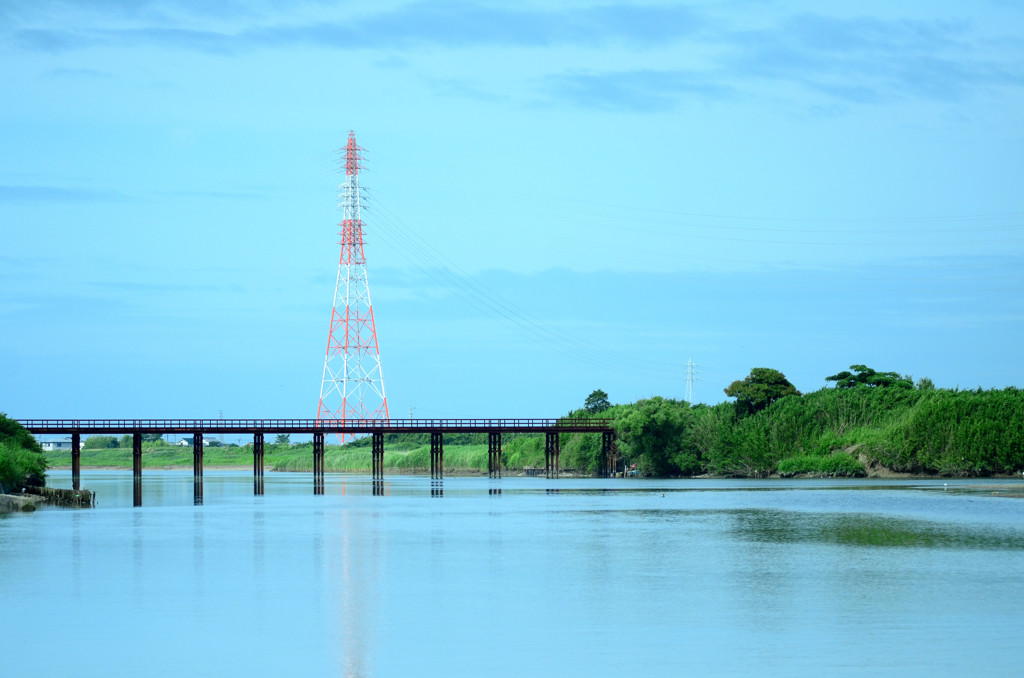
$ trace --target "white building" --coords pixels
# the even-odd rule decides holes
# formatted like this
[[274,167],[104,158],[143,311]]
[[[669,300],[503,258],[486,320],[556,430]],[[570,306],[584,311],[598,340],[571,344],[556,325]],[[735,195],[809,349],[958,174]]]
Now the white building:
[[[182,437],[175,445],[182,446],[193,446],[193,437]],[[203,435],[202,441],[204,447],[211,446],[212,440],[204,436]]]
[[40,441],[40,445],[44,451],[72,450],[72,440],[70,436],[68,436],[60,439]]

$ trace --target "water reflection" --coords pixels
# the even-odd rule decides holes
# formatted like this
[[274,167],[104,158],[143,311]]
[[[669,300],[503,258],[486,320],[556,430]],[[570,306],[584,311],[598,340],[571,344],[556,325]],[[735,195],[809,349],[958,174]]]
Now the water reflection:
[[205,556],[204,552],[205,542],[204,513],[201,509],[194,512],[192,522],[193,526],[193,595],[192,600],[195,607],[195,613],[198,615],[202,614],[205,591]]
[[939,523],[888,516],[865,514],[810,513],[773,510],[738,510],[729,512],[733,519],[731,529],[742,539],[755,542],[778,543],[813,543],[863,547],[1015,550],[1024,549],[1024,536],[1019,531],[989,526],[984,527]]
[[83,515],[82,511],[74,511],[71,516],[71,561],[72,591],[73,595],[76,600],[80,597],[82,590],[82,585],[81,562],[82,558],[81,551],[81,535]]
[[144,535],[145,529],[144,512],[136,511],[131,514],[132,556],[133,578],[133,588],[136,600],[142,597],[144,589],[144,584],[146,577],[144,552]]
[[[371,675],[373,671],[372,655],[375,649],[372,639],[377,622],[374,611],[377,604],[378,590],[377,573],[380,569],[381,553],[380,537],[376,524],[376,515],[346,510],[342,512],[335,528],[330,531],[335,537],[331,549],[332,575],[339,598],[336,610],[338,618],[337,625],[340,633],[339,646],[344,676],[356,678]],[[334,577],[335,569],[340,576]]]
[[[327,496],[313,497],[308,474],[267,474],[269,497],[253,497],[249,472],[210,471],[204,480],[211,493],[204,506],[192,506],[193,478],[185,471],[147,472],[146,508],[134,510],[131,471],[91,471],[84,485],[107,496],[101,510],[71,512],[57,509],[0,518],[0,601],[19,618],[5,632],[5,644],[26,651],[11,653],[4,668],[11,675],[30,674],[41,655],[52,667],[101,666],[106,677],[204,674],[369,676],[430,675],[540,676],[779,675],[806,677],[845,675],[931,676],[1014,673],[1024,583],[1024,502],[911,489],[855,492],[778,484],[768,490],[756,483],[718,482],[721,491],[697,490],[704,482],[448,478],[441,485],[423,477],[374,482],[363,476],[328,475]],[[81,613],[53,614],[70,600]],[[70,483],[70,473],[54,471],[54,482]]]

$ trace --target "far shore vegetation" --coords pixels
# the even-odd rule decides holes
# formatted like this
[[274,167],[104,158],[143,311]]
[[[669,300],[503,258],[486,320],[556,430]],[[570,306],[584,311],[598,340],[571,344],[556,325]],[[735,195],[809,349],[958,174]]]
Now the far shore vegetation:
[[[901,474],[965,477],[1019,475],[1024,469],[1024,392],[1016,388],[993,390],[937,389],[927,377],[914,382],[910,377],[857,365],[825,379],[836,385],[801,395],[778,369],[754,368],[746,378],[733,382],[724,392],[735,401],[710,406],[657,397],[619,405],[611,404],[605,391],[595,390],[570,417],[608,419],[614,425],[621,471],[640,476],[660,477],[709,475],[731,477],[807,476],[830,477]],[[385,435],[384,467],[394,473],[421,473],[429,469],[429,440],[426,434]],[[487,473],[487,434],[448,434],[444,440],[444,468],[451,473]],[[601,436],[568,432],[560,437],[560,466],[565,473],[596,475],[601,464]],[[131,468],[131,437],[93,436],[83,441],[82,466]],[[544,435],[522,434],[502,436],[503,468],[513,473],[544,466]],[[265,469],[283,471],[312,471],[312,443],[292,443],[286,434],[265,445]],[[370,472],[370,440],[367,436],[344,445],[326,445],[325,468],[329,471]],[[144,468],[191,467],[192,448],[173,445],[154,435],[143,441]],[[205,467],[252,467],[252,445],[223,445],[214,440],[203,447]],[[50,466],[70,466],[70,451],[46,452]]]
[[45,472],[47,464],[42,448],[31,434],[16,421],[7,417],[5,413],[0,413],[0,494],[21,489],[27,486],[42,486],[45,482]]

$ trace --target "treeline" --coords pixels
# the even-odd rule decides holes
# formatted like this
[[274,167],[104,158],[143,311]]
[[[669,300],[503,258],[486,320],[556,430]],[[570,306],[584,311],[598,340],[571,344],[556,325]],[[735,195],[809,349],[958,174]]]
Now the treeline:
[[[891,389],[861,385],[825,389],[804,395],[788,395],[772,401],[762,409],[750,413],[749,403],[690,406],[687,402],[655,397],[632,404],[611,407],[598,413],[578,412],[572,414],[613,419],[620,451],[627,469],[635,468],[639,475],[661,476],[706,474],[753,477],[807,473],[831,476],[858,476],[879,468],[905,473],[956,476],[982,476],[1020,473],[1024,468],[1024,392],[1018,389],[963,391],[920,388],[902,384]],[[590,473],[597,470],[600,457],[599,440],[576,434],[562,436],[562,465]]]
[[[860,476],[885,470],[901,473],[976,476],[1019,474],[1024,468],[1024,392],[1016,388],[968,391],[935,389],[927,378],[915,384],[907,377],[853,365],[852,370],[826,378],[837,386],[802,395],[778,371],[756,367],[746,379],[732,383],[725,392],[737,400],[711,406],[655,397],[624,405],[611,405],[603,391],[594,391],[581,409],[566,416],[600,418],[613,422],[622,469],[645,476],[692,476],[705,474],[744,477],[783,475]],[[33,473],[41,476],[46,467],[37,443],[15,422],[0,415],[0,483],[12,488]],[[430,466],[428,434],[389,434],[385,436],[385,467],[403,472],[423,472]],[[457,472],[487,472],[486,434],[448,434],[444,438],[446,468]],[[601,435],[566,432],[560,440],[562,470],[596,475],[601,467]],[[502,436],[503,466],[513,472],[544,465],[544,435],[520,434]],[[279,470],[311,470],[312,443],[291,443],[284,433],[266,447],[266,467]],[[342,446],[327,444],[326,470],[355,471],[370,469],[370,440],[368,436]],[[92,444],[87,439],[82,464],[130,466],[130,442],[109,437]],[[144,464],[157,467],[191,464],[191,451],[154,440],[145,442]],[[252,463],[251,446],[207,449],[207,465],[246,466]],[[51,463],[70,464],[68,452],[51,453]]]
[[41,447],[31,434],[16,421],[7,417],[4,413],[0,413],[0,493],[17,490],[26,486],[42,486],[45,482],[46,461]]

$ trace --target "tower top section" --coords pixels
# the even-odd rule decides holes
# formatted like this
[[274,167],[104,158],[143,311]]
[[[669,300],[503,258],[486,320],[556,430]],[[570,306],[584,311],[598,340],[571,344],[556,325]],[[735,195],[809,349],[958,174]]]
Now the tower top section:
[[347,176],[358,175],[361,164],[361,157],[360,152],[364,150],[356,144],[355,133],[350,130],[346,148],[346,162],[345,167]]

